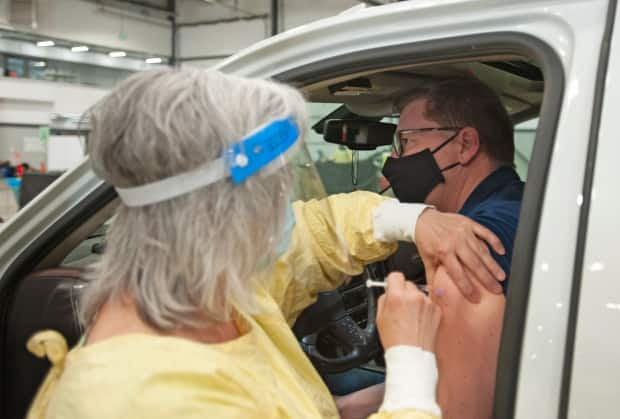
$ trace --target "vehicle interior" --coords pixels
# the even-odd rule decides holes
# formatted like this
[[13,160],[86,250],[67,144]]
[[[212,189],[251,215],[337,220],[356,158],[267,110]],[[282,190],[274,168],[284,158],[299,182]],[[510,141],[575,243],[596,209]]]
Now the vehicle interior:
[[[381,172],[384,161],[391,154],[395,125],[398,121],[398,111],[393,104],[418,83],[428,79],[452,76],[474,76],[488,84],[499,95],[513,122],[515,129],[515,169],[525,182],[543,95],[544,80],[540,70],[534,63],[515,57],[500,60],[495,57],[487,61],[448,63],[392,68],[318,83],[306,88],[313,125],[306,141],[327,194],[366,190],[394,196]],[[381,280],[391,271],[400,271],[423,290],[426,284],[423,264],[414,244],[402,242],[398,251],[385,261],[368,265],[363,273],[335,292],[321,294],[316,304],[303,312],[293,329],[306,352],[324,378],[334,394],[346,394],[359,388],[350,386],[352,378],[362,387],[383,380],[375,374],[384,375],[382,349],[378,341],[374,320],[377,299],[381,292],[365,287],[366,279]],[[369,137],[361,142],[350,133],[366,129]],[[342,133],[342,123],[348,125],[348,136]],[[350,328],[351,317],[360,329]],[[379,121],[393,128],[376,127]]]
[[[306,144],[326,194],[348,192],[360,189],[391,194],[381,175],[381,166],[391,151],[393,136],[388,129],[378,130],[370,145],[356,146],[355,140],[338,142],[328,128],[328,121],[343,120],[365,127],[381,122],[396,124],[399,118],[393,103],[420,81],[450,75],[473,75],[488,84],[499,94],[515,125],[516,167],[522,180],[526,181],[544,90],[543,73],[534,61],[518,55],[495,55],[491,56],[377,68],[302,85],[308,101],[312,127],[306,136]],[[45,255],[22,270],[20,275],[12,278],[11,286],[2,296],[2,312],[0,366],[2,372],[0,417],[23,417],[32,398],[50,366],[47,360],[37,358],[26,350],[26,342],[33,333],[42,329],[55,329],[65,336],[70,346],[75,345],[83,331],[76,317],[76,308],[80,291],[86,284],[83,275],[84,269],[105,251],[105,233],[119,201],[113,197],[107,201],[101,201],[98,209],[82,219],[47,248]],[[364,272],[336,291],[322,294],[316,304],[302,313],[293,329],[301,345],[335,394],[351,390],[343,387],[339,377],[351,370],[360,368],[380,376],[384,373],[381,349],[374,323],[374,318],[378,293],[364,286],[366,278],[382,279],[389,271],[396,269],[405,271],[407,277],[423,287],[425,282],[423,265],[414,247],[403,244],[401,250],[384,262],[367,266]]]

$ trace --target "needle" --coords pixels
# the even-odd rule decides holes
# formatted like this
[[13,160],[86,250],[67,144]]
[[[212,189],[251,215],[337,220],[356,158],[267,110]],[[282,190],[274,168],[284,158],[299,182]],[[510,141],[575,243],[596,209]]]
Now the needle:
[[366,287],[370,288],[373,287],[380,287],[388,289],[387,288],[387,283],[383,281],[377,281],[369,279],[367,279],[366,282]]
[[[387,289],[387,283],[383,281],[376,281],[371,279],[367,279],[366,282],[366,287],[369,288],[375,287],[379,287]],[[428,288],[426,284],[416,284],[416,285],[420,291],[425,292],[423,293],[428,294]]]

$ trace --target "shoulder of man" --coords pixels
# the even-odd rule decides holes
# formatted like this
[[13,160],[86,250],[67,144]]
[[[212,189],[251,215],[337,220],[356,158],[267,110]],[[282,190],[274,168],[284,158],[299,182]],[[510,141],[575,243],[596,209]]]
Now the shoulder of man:
[[[480,204],[468,214],[462,214],[468,217],[491,230],[501,241],[506,251],[505,255],[500,255],[496,253],[490,248],[491,254],[508,276],[510,271],[515,238],[518,225],[521,201],[511,200],[491,200]],[[508,279],[501,283],[505,294],[508,284]]]

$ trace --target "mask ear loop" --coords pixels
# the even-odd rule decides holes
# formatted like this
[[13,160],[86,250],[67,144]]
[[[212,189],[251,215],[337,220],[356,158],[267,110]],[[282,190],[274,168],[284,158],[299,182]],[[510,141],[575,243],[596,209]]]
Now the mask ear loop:
[[441,149],[446,145],[457,137],[460,132],[462,128],[459,128],[457,132],[453,135],[447,139],[438,146],[433,150],[431,150],[431,153],[434,154]]
[[[453,135],[440,144],[440,145],[430,152],[433,154],[440,150],[442,148],[457,137],[461,130],[461,128],[459,128],[457,132]],[[440,169],[440,173],[451,169],[461,164],[457,162]]]
[[458,162],[451,164],[441,169],[440,168],[440,172],[444,172],[453,168],[460,165],[460,163]]

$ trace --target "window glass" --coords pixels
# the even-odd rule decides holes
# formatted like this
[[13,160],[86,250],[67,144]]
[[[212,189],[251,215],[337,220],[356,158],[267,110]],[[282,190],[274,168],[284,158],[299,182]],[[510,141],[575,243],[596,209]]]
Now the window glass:
[[[369,151],[358,151],[359,155],[357,178],[353,169],[354,152],[342,146],[326,142],[323,137],[312,129],[313,125],[342,105],[337,103],[309,103],[309,122],[305,140],[306,149],[295,156],[295,170],[302,171],[295,176],[304,185],[295,185],[294,198],[304,200],[321,197],[327,194],[350,192],[356,190],[382,191],[387,184],[381,173],[384,162],[391,152],[391,146],[385,146]],[[522,179],[526,180],[528,167],[533,147],[538,119],[533,119],[515,126],[515,159],[516,169]],[[84,266],[97,260],[102,252],[105,245],[104,237],[111,218],[69,254],[63,261],[63,265],[74,266]],[[383,118],[383,122],[398,123],[397,118]],[[389,189],[386,194],[391,196]]]
[[34,79],[86,85],[107,88],[111,88],[132,74],[132,71],[77,63],[12,56],[6,56],[4,75],[9,77]]
[[[370,151],[352,151],[344,146],[326,142],[321,135],[310,128],[306,136],[306,144],[323,183],[327,194],[350,192],[356,190],[378,191],[385,188],[386,184],[381,175],[381,170],[385,161],[391,151],[391,146],[384,146]],[[337,103],[309,103],[310,127],[342,105]],[[394,122],[384,118],[385,122]],[[352,163],[356,161],[356,166]]]
[[[346,192],[357,190],[382,191],[388,184],[380,173],[386,158],[391,154],[391,146],[378,147],[375,151],[357,151],[359,159],[356,178],[353,163],[354,157],[354,152],[343,146],[326,142],[321,135],[315,132],[311,127],[327,115],[339,108],[343,104],[335,103],[309,103],[309,129],[306,135],[306,144],[326,190],[327,194]],[[532,152],[538,123],[538,117],[516,125],[514,129],[515,147],[515,162],[516,170],[523,181],[527,180],[528,167]],[[397,124],[398,118],[385,117],[381,121]],[[388,189],[388,195],[392,192]]]
[[526,181],[528,172],[528,167],[532,152],[538,123],[538,119],[537,118],[516,125],[514,130],[515,148],[515,163],[517,172],[523,181]]
[[32,79],[41,80],[45,79],[46,65],[46,61],[36,60],[38,61],[28,60],[28,76]]
[[71,251],[64,259],[61,263],[61,266],[77,267],[82,268],[86,267],[98,261],[103,253],[106,243],[105,237],[108,229],[114,218],[114,215],[108,219]]
[[9,77],[20,78],[26,77],[26,62],[24,59],[15,57],[7,57],[6,62],[6,66],[5,75]]

